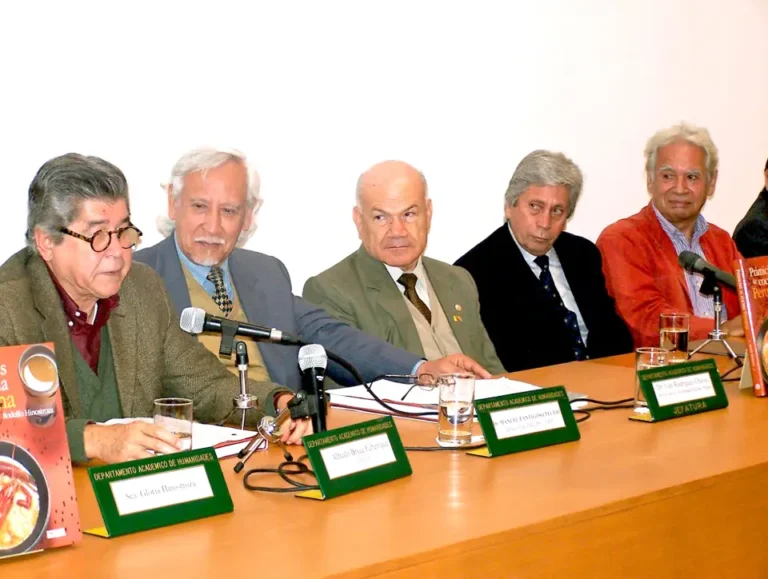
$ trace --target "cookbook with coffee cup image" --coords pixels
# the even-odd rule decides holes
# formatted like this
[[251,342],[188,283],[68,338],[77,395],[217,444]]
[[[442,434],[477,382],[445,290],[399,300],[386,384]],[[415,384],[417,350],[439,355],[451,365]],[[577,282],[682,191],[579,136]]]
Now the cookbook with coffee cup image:
[[78,509],[76,500],[54,349],[52,343],[18,346],[0,347],[0,558],[24,554],[73,544],[81,539]]

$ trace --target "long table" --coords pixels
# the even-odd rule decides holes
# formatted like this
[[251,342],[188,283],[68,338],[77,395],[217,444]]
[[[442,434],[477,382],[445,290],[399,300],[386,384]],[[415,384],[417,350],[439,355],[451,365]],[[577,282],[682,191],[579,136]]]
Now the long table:
[[[457,452],[410,452],[413,476],[324,502],[299,499],[287,494],[252,493],[243,488],[241,476],[232,473],[232,459],[221,461],[236,509],[233,513],[109,540],[86,536],[79,545],[0,563],[3,577],[72,575],[121,577],[168,576],[179,578],[264,574],[297,577],[583,577],[683,576],[756,577],[768,573],[768,553],[762,542],[763,525],[768,524],[768,400],[758,399],[731,383],[726,387],[731,405],[726,409],[655,424],[629,422],[629,410],[598,412],[581,425],[580,441],[487,460]],[[511,374],[513,378],[542,386],[561,385],[604,400],[631,397],[635,380],[630,356],[598,361],[573,363]],[[83,529],[100,524],[99,513],[84,469],[74,469]],[[435,424],[397,418],[397,426],[406,445],[434,445]],[[332,409],[329,425],[338,426],[370,419],[370,415]],[[255,455],[248,467],[275,466],[282,458],[277,448]],[[265,475],[259,483],[280,485],[276,476]]]

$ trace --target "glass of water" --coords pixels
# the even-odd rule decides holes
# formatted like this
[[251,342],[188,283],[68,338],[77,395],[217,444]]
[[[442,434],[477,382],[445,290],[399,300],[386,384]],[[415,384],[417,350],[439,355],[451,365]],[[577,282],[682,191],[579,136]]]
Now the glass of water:
[[688,357],[689,327],[689,315],[685,313],[662,313],[660,316],[659,326],[660,336],[660,347],[669,350],[670,355],[667,364],[675,364],[687,361]]
[[439,401],[438,440],[440,444],[447,446],[462,446],[470,443],[472,438],[472,429],[474,409],[475,376],[471,373],[452,373],[438,376]]
[[642,347],[636,349],[636,385],[634,401],[635,412],[648,412],[645,396],[640,386],[640,381],[637,375],[638,371],[662,367],[667,365],[670,353],[668,349],[651,347]]
[[177,437],[180,441],[182,445],[181,451],[191,450],[192,446],[193,401],[189,399],[181,398],[163,398],[154,400],[154,423],[162,427]]

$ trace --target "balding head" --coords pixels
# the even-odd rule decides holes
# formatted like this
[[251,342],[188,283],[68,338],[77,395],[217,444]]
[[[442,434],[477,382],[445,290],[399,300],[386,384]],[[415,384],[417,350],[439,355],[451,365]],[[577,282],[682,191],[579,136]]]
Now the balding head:
[[424,175],[414,167],[402,161],[388,160],[376,164],[360,175],[357,183],[356,194],[356,200],[359,207],[363,201],[363,197],[368,193],[373,195],[397,182],[411,186],[420,186],[423,192],[423,196],[427,198],[427,184]]
[[407,163],[400,161],[385,161],[375,165],[361,175],[357,184],[357,205],[353,210],[353,216],[361,241],[371,256],[389,265],[411,272],[425,250],[431,221],[432,203],[427,197],[427,184],[422,173]]

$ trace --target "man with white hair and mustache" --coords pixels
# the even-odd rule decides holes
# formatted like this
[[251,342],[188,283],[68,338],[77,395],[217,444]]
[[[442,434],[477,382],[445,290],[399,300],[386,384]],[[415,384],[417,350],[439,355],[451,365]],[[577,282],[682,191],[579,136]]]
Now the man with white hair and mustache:
[[[381,374],[438,374],[469,370],[485,379],[491,375],[476,362],[463,354],[455,354],[428,361],[370,336],[334,318],[323,310],[293,295],[289,276],[284,264],[274,257],[241,248],[255,228],[255,216],[261,203],[257,172],[249,170],[244,154],[207,148],[194,150],[181,157],[173,167],[168,192],[168,220],[162,220],[160,230],[168,237],[159,244],[135,253],[135,259],[153,267],[162,276],[178,314],[186,307],[199,307],[212,315],[274,328],[296,335],[305,343],[317,343],[343,357],[355,366],[364,379],[369,380]],[[301,386],[296,347],[245,339],[250,361],[249,378],[269,381],[297,390]],[[330,363],[327,374],[339,385],[349,385],[356,383],[353,377],[339,365]],[[218,353],[219,335],[199,334],[199,340],[211,351]],[[231,360],[222,359],[232,372],[237,371]]]

